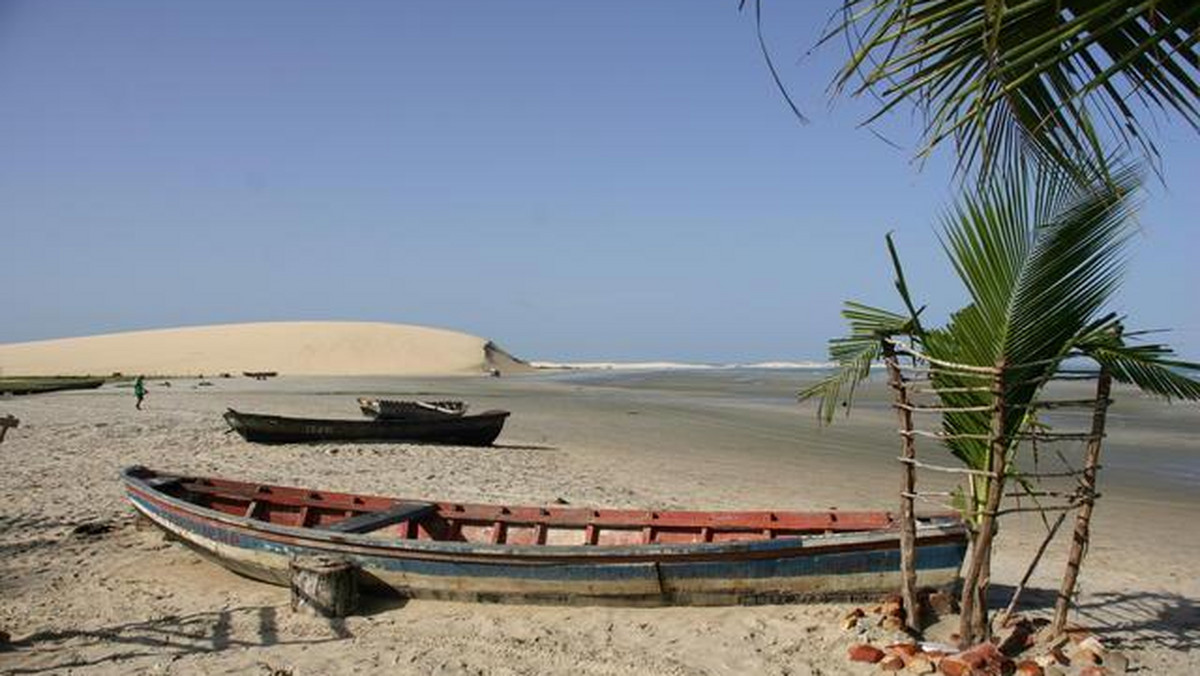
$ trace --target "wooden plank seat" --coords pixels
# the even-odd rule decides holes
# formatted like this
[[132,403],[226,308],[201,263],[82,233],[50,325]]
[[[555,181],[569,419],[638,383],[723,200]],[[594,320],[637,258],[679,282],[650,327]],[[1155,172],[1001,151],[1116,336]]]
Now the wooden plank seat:
[[361,534],[376,530],[391,525],[424,517],[438,508],[435,504],[424,502],[403,502],[390,509],[382,511],[365,513],[325,526],[324,530],[343,533]]
[[146,483],[152,487],[159,489],[162,489],[179,485],[184,481],[181,477],[154,477],[145,481]]

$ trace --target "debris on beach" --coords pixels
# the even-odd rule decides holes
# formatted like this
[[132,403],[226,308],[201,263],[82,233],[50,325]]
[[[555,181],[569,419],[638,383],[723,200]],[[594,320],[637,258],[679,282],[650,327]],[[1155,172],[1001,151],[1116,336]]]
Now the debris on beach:
[[884,652],[878,648],[872,645],[863,643],[865,644],[856,644],[850,647],[848,651],[849,660],[857,662],[878,663],[884,656]]
[[[876,665],[881,672],[902,672],[906,674],[939,674],[946,676],[1115,676],[1129,672],[1129,657],[1105,646],[1099,638],[1084,628],[1072,627],[1056,638],[1049,635],[1049,619],[1011,616],[994,632],[993,640],[960,650],[954,643],[959,639],[956,634],[946,635],[947,642],[918,640],[904,632],[904,612],[897,596],[889,596],[870,608],[854,607],[841,618],[842,630],[854,633],[852,644],[846,649],[849,661]],[[922,595],[922,601],[931,622],[929,633],[934,634],[937,628],[957,625],[957,616],[947,610],[957,610],[948,594],[933,592]]]
[[0,417],[0,442],[2,442],[9,428],[18,428],[20,424],[19,419],[11,415]]
[[87,522],[81,523],[73,527],[71,533],[76,536],[83,537],[95,537],[112,531],[115,527],[111,522],[105,521],[97,521],[93,522]]

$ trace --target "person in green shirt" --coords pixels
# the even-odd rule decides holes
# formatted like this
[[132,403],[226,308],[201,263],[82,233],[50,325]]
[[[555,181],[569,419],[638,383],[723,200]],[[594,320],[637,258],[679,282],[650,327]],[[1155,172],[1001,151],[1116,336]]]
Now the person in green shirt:
[[141,410],[143,400],[146,394],[146,390],[143,376],[138,376],[135,381],[134,386],[134,392],[136,399],[136,409]]

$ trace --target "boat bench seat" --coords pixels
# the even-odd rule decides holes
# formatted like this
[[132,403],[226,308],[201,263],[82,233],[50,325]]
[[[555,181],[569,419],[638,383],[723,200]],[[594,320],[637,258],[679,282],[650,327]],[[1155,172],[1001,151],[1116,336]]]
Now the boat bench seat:
[[181,484],[183,482],[182,478],[169,476],[167,477],[156,476],[146,480],[145,483],[151,487],[160,490]]
[[437,506],[433,503],[419,502],[406,502],[397,505],[387,510],[362,514],[328,525],[322,529],[329,531],[343,533],[352,533],[356,534],[370,532],[394,524],[422,517],[436,510]]

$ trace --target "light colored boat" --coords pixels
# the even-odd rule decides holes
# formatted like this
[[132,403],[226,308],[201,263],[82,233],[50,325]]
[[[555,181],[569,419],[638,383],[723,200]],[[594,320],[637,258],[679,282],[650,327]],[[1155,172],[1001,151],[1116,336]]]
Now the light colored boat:
[[357,400],[364,415],[371,417],[383,419],[420,419],[456,417],[462,417],[467,409],[467,405],[461,401],[413,401],[378,399],[361,397]]

